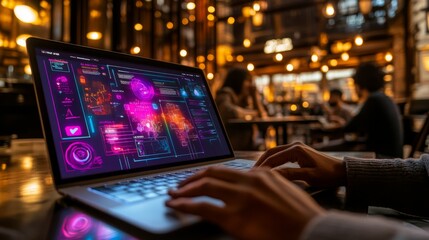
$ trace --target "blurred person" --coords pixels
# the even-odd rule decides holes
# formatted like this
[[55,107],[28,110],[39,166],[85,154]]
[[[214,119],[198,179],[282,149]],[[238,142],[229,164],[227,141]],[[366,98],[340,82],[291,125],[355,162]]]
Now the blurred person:
[[353,115],[351,108],[343,101],[343,93],[340,89],[336,88],[334,88],[330,90],[330,96],[328,102],[329,106],[325,106],[324,110],[327,116],[327,119],[328,123],[331,123],[335,125],[342,126],[343,126],[352,119]]
[[347,123],[342,130],[345,134],[345,140],[339,144],[334,144],[316,148],[325,151],[333,151],[337,150],[348,151],[371,151],[375,152],[378,158],[403,158],[403,130],[400,112],[397,106],[390,97],[386,96],[383,91],[384,83],[384,75],[381,69],[373,63],[364,63],[359,65],[353,78],[361,106],[359,112],[353,117]]
[[[317,151],[301,143],[293,143],[271,149],[264,153],[256,163],[253,170],[245,172],[222,168],[209,168],[192,176],[180,184],[178,189],[168,191],[172,199],[166,202],[167,206],[180,211],[201,216],[202,218],[218,225],[228,233],[239,239],[293,239],[317,240],[332,239],[372,239],[376,240],[399,239],[429,239],[429,233],[419,228],[406,226],[402,223],[385,218],[334,210],[325,210],[320,206],[306,193],[290,181],[304,181],[311,186],[327,188],[342,186],[346,186],[346,202],[351,202],[374,206],[394,208],[408,213],[429,216],[429,155],[424,155],[418,160],[385,159],[381,160],[361,159],[345,157],[343,161]],[[207,196],[222,200],[225,205],[221,206],[205,202],[194,202],[191,198],[198,196]],[[281,166],[289,162],[297,162],[301,168],[286,168]],[[271,171],[263,167],[273,168]]]
[[266,113],[264,107],[263,108],[261,98],[252,82],[252,76],[247,70],[239,68],[231,68],[227,74],[222,87],[217,91],[215,101],[222,119],[226,128],[228,136],[235,151],[236,150],[259,150],[260,146],[263,145],[263,140],[259,136],[259,131],[255,125],[248,128],[240,128],[230,126],[227,122],[231,119],[251,119],[257,117],[265,117]]
[[358,95],[363,105],[359,113],[350,120],[345,127],[344,132],[353,132],[365,135],[365,151],[374,151],[380,157],[394,157],[403,158],[403,131],[400,112],[397,106],[390,97],[386,96],[383,91],[384,83],[384,75],[381,69],[373,63],[364,63],[357,67],[354,80]]

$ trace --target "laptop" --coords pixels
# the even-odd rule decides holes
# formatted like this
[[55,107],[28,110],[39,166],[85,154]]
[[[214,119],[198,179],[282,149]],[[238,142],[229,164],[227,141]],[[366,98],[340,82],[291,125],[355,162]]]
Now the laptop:
[[[252,160],[236,159],[210,92],[204,73],[201,69],[64,43],[31,37],[27,39],[27,48],[35,84],[35,90],[55,186],[60,194],[96,209],[142,230],[157,234],[168,233],[200,221],[199,217],[175,212],[164,205],[168,197],[167,190],[176,186],[181,180],[210,165],[222,165],[239,169],[248,169],[254,164]],[[204,196],[194,201],[210,201],[216,204],[223,203]]]

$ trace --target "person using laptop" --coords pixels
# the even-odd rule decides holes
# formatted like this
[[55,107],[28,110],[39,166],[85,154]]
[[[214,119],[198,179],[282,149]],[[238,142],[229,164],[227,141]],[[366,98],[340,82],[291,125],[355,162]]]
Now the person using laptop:
[[[429,239],[429,233],[417,228],[409,228],[400,223],[383,218],[324,209],[320,206],[307,194],[290,181],[298,180],[307,182],[310,186],[329,188],[343,185],[347,187],[346,202],[359,204],[393,208],[408,213],[429,216],[429,184],[429,155],[423,155],[417,160],[384,159],[380,160],[346,158],[342,161],[317,151],[301,143],[294,143],[267,150],[255,164],[256,168],[248,172],[238,172],[233,170],[220,168],[210,168],[191,177],[180,184],[180,188],[169,192],[172,199],[166,202],[167,206],[185,212],[198,215],[207,220],[217,224],[230,234],[240,239]],[[210,196],[222,200],[226,205],[221,207],[206,203],[194,203],[187,198],[201,195]],[[287,162],[297,162],[301,168],[281,168]]]

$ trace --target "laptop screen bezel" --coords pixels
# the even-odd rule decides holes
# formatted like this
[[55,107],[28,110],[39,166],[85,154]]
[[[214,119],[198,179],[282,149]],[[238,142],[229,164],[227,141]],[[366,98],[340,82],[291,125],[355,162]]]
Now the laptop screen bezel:
[[176,162],[162,165],[133,169],[116,171],[85,176],[63,179],[60,174],[61,173],[59,164],[57,160],[56,150],[52,128],[54,125],[49,122],[47,102],[43,91],[41,75],[38,67],[36,50],[39,49],[62,52],[71,52],[88,56],[96,56],[97,58],[112,59],[116,61],[130,62],[145,65],[154,66],[162,68],[185,71],[188,73],[198,74],[202,76],[206,89],[210,89],[207,82],[205,75],[201,69],[167,62],[139,57],[126,54],[87,47],[61,42],[31,37],[26,40],[27,50],[29,57],[34,80],[34,87],[45,139],[54,182],[57,187],[62,185],[107,178],[113,176],[118,177],[140,172],[145,172],[147,171],[198,163],[207,163],[224,159],[229,159],[234,158],[234,153],[226,132],[224,125],[220,117],[219,112],[213,98],[212,94],[208,94],[211,103],[214,108],[217,120],[219,124],[229,150],[229,154],[194,160]]

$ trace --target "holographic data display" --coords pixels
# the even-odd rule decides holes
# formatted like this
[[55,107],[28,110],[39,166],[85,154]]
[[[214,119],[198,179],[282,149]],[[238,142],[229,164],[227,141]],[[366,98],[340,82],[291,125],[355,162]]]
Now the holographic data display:
[[209,91],[204,83],[204,78],[198,74],[161,69],[154,67],[120,62],[108,59],[95,59],[90,57],[37,49],[37,59],[42,79],[46,80],[42,84],[47,102],[49,120],[51,124],[57,151],[58,161],[63,179],[95,174],[159,165],[176,162],[208,158],[228,153],[229,149],[209,97]]

